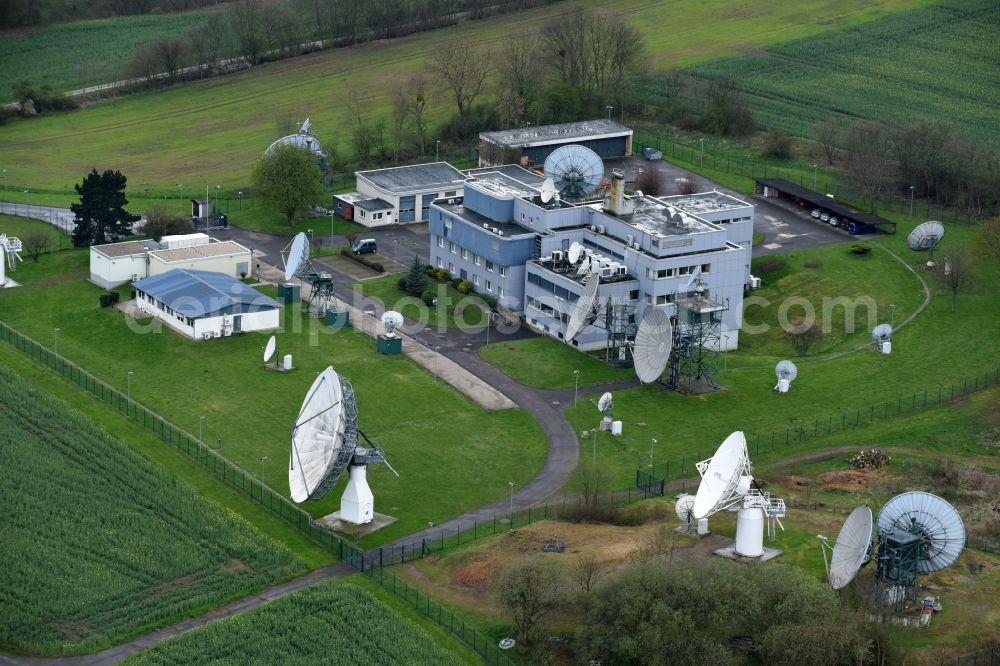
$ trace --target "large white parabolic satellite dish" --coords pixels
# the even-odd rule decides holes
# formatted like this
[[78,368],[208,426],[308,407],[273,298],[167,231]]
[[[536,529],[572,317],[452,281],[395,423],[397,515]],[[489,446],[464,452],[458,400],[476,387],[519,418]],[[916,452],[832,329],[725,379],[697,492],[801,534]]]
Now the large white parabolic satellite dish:
[[289,485],[292,499],[297,502],[320,498],[326,494],[350,463],[357,445],[356,407],[353,403],[353,392],[332,367],[327,367],[315,380],[304,399],[293,429],[291,439],[292,447],[289,462]]
[[553,180],[556,188],[564,196],[575,199],[581,199],[594,192],[600,184],[604,175],[604,167],[601,158],[592,150],[580,145],[573,144],[563,146],[550,153],[544,164],[544,174]]
[[891,339],[892,332],[893,330],[891,325],[883,323],[878,325],[873,329],[872,336],[874,340],[882,342]]
[[583,290],[575,304],[566,327],[565,336],[567,342],[575,338],[585,325],[588,317],[592,311],[596,300],[599,283],[599,276],[595,275],[590,275],[585,281]]
[[794,380],[797,376],[797,368],[793,362],[789,360],[781,360],[776,366],[775,371],[776,377],[780,380],[784,379],[790,382]]
[[834,545],[828,574],[830,586],[834,589],[840,589],[849,584],[869,557],[872,541],[873,514],[868,506],[859,506],[853,510],[843,525]]
[[729,435],[720,446],[703,471],[699,469],[702,479],[697,492],[693,509],[693,517],[697,520],[707,517],[733,500],[745,495],[748,489],[740,481],[750,466],[744,433],[739,430]]
[[284,277],[286,282],[290,281],[297,276],[309,260],[309,246],[308,239],[305,233],[300,232],[293,238],[286,262]]
[[673,329],[669,316],[662,310],[647,308],[643,315],[636,333],[633,352],[634,368],[641,383],[651,383],[659,379],[666,367],[672,347],[673,335]]
[[571,244],[568,250],[567,258],[570,264],[576,264],[580,259],[583,250],[583,246],[574,240]]

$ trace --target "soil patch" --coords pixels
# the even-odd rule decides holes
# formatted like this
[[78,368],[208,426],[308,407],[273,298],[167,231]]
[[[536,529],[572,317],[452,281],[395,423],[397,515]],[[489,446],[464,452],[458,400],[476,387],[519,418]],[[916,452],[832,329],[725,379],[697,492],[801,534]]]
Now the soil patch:
[[94,632],[93,628],[86,624],[81,622],[69,620],[59,620],[54,623],[55,627],[59,630],[67,641],[72,642],[79,642],[85,637]]
[[154,592],[158,594],[162,594],[176,589],[190,587],[194,582],[194,575],[184,575],[171,580],[162,582],[155,588]]
[[881,470],[862,469],[864,470],[842,470],[826,472],[817,476],[815,480],[822,490],[856,490],[864,487],[881,476]]
[[477,560],[461,567],[452,573],[450,579],[452,583],[460,586],[474,588],[485,588],[492,578],[496,570],[496,562],[492,560],[487,559],[485,560]]
[[240,560],[233,558],[227,563],[220,563],[219,568],[220,571],[230,573],[236,573],[246,571],[252,571],[252,568],[248,566]]

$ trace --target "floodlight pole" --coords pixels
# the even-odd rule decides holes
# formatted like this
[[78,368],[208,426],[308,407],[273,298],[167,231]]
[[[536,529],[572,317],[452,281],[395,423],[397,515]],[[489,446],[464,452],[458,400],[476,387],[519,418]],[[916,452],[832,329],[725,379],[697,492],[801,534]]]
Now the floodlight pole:
[[436,140],[435,162],[439,161],[439,152],[440,140]]
[[613,105],[607,105],[606,108],[608,112],[608,118],[609,122],[611,118],[611,112],[613,109],[614,108]]
[[219,216],[219,201],[220,185],[216,185],[215,187],[216,191],[215,214]]
[[[58,334],[61,328],[57,327],[53,329],[54,337],[54,351],[58,356]],[[3,257],[0,255],[0,261],[3,261]]]
[[203,416],[199,416],[199,442],[204,444],[203,435],[203,427],[205,416],[201,415]]
[[593,443],[592,441],[593,449],[593,456],[592,465],[596,468],[596,448],[597,434],[598,430],[594,427],[591,431],[592,437]]
[[814,171],[813,186],[813,191],[816,191],[817,185],[817,174],[818,164],[813,164],[812,167]]
[[244,210],[243,209],[243,192],[241,189],[238,193],[240,204],[240,211]]
[[127,396],[130,401],[131,398],[131,380],[133,375],[133,371],[127,371]]
[[651,438],[650,459],[650,467],[653,467],[654,448],[657,441],[655,438]]
[[909,215],[912,219],[913,216],[914,200],[914,195],[915,187],[911,185],[909,188],[910,190],[911,195],[910,206],[910,213]]
[[700,145],[700,168],[704,168],[704,138],[699,139]]
[[573,403],[574,409],[577,405],[578,394],[579,374],[579,368],[573,371],[575,376],[574,395],[574,401]]
[[513,494],[514,484],[511,480],[508,483],[510,491],[510,519],[509,526],[512,531],[513,528]]
[[890,311],[890,327],[893,326],[894,322],[894,313],[896,306],[895,304],[891,304],[889,305]]
[[269,460],[268,456],[263,456],[260,458],[261,468],[261,473],[260,480],[262,484],[266,485],[264,481],[264,467],[265,463]]

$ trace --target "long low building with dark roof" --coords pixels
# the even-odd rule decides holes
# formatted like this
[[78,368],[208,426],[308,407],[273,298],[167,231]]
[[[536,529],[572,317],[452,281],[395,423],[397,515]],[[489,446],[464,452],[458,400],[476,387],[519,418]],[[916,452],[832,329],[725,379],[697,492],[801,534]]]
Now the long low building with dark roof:
[[124,283],[164,273],[181,268],[220,272],[236,278],[251,274],[252,251],[233,241],[218,241],[201,232],[183,235],[165,236],[158,242],[152,240],[130,241],[94,246],[90,248],[90,281],[102,287],[109,289]]
[[632,150],[633,130],[610,119],[596,119],[577,122],[485,132],[479,134],[479,166],[495,166],[515,163],[527,166],[531,164],[544,164],[546,157],[560,146],[579,145],[589,148],[602,158],[628,156]]
[[896,223],[873,214],[854,209],[828,195],[824,195],[784,179],[774,178],[756,178],[756,193],[765,197],[788,201],[802,208],[816,209],[836,217],[839,227],[852,234],[866,234],[880,230],[895,234],[896,230]]
[[206,339],[248,332],[278,329],[280,322],[282,305],[233,277],[218,272],[184,269],[177,269],[169,272],[133,282],[136,293],[136,308],[141,313],[155,317],[177,331],[193,339]]

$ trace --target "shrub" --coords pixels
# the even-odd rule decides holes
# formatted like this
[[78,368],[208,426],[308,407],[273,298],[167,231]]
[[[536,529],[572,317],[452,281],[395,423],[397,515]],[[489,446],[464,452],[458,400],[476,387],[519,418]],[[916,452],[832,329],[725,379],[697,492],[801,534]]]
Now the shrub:
[[469,294],[472,290],[473,286],[471,282],[467,280],[461,280],[457,287],[458,291],[463,294]]
[[401,291],[406,291],[406,277],[405,276],[401,277],[397,280],[397,288]]
[[810,322],[806,322],[803,318],[799,318],[792,322],[792,330],[786,331],[783,335],[783,339],[790,344],[797,354],[801,355],[805,355],[811,346],[823,339],[824,335],[820,321],[815,319]]
[[786,262],[779,260],[772,260],[758,264],[755,268],[755,272],[761,274],[771,273],[776,272],[782,269],[786,266]]
[[430,278],[437,278],[437,270],[433,266],[426,266],[424,271],[426,275]]
[[851,245],[850,250],[851,254],[858,256],[866,256],[870,255],[872,251],[872,247],[869,243],[865,242],[859,242]]
[[435,278],[440,281],[445,281],[448,277],[448,271],[443,268],[438,268],[435,272]]
[[437,297],[436,293],[432,290],[428,289],[421,294],[421,299],[425,304],[429,306],[433,306],[434,302]]
[[101,307],[110,307],[119,302],[120,298],[120,293],[116,291],[112,291],[100,295],[99,300]]
[[793,142],[792,135],[788,132],[784,130],[775,130],[767,133],[764,143],[762,151],[765,156],[781,159],[788,159],[792,157],[793,151]]

